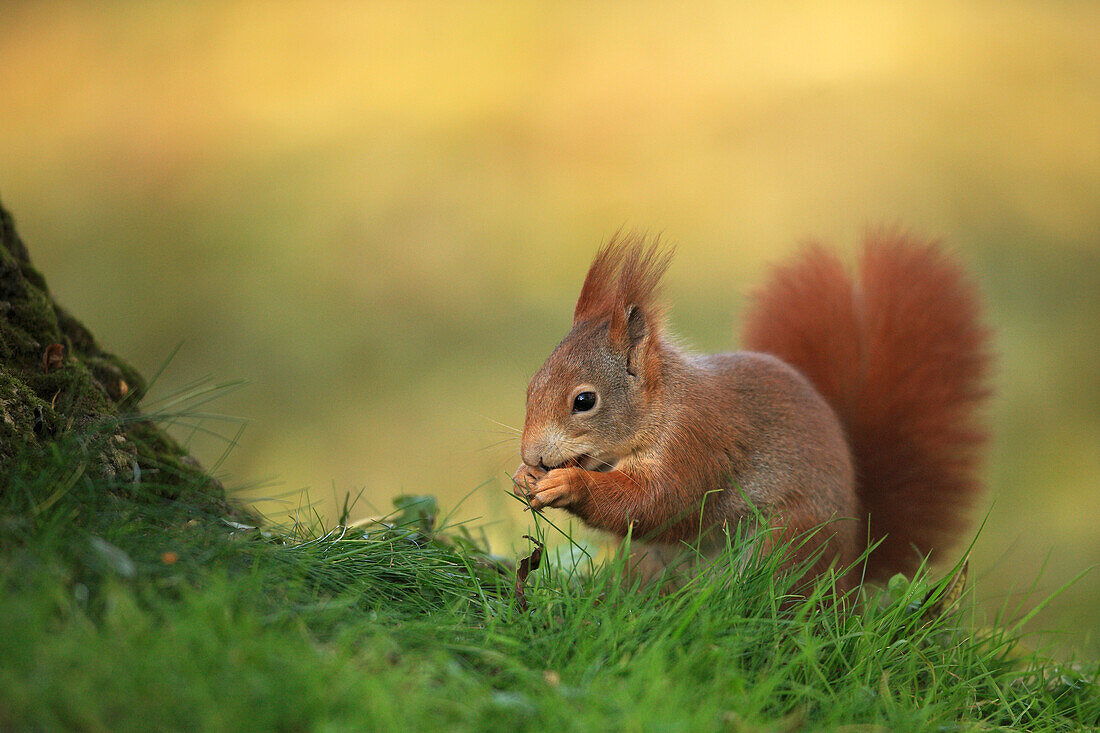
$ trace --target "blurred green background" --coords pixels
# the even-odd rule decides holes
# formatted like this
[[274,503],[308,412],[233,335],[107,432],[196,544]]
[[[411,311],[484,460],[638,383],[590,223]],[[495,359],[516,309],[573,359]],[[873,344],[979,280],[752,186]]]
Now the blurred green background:
[[[157,2],[9,3],[0,6],[0,193],[58,298],[86,322],[103,343],[151,375],[183,343],[156,388],[162,396],[203,375],[251,382],[215,408],[253,421],[220,469],[249,495],[267,515],[283,517],[300,507],[299,489],[331,517],[335,498],[364,489],[355,517],[384,511],[396,492],[432,492],[449,507],[470,491],[457,516],[487,524],[498,549],[508,552],[529,520],[503,493],[517,457],[526,379],[566,331],[582,275],[596,246],[622,224],[660,232],[680,250],[666,283],[675,329],[700,351],[732,348],[746,292],[807,237],[818,237],[850,255],[866,227],[886,222],[947,241],[986,291],[999,359],[988,494],[974,514],[990,518],[977,546],[973,573],[988,604],[1012,602],[1040,575],[1036,600],[1100,559],[1100,5],[1094,2],[752,3],[549,3]],[[1071,631],[1062,647],[1100,653],[1100,572],[1094,571],[1062,595],[1038,625]],[[225,446],[199,438],[193,447],[212,465]],[[206,424],[232,436],[232,425]]]

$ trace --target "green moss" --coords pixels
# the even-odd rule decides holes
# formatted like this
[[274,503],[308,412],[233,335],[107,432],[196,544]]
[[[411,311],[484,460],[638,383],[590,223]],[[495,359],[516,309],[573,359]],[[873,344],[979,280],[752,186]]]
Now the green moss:
[[38,442],[33,429],[37,414],[41,413],[44,405],[26,385],[12,375],[7,369],[0,367],[0,466],[8,464],[19,450],[26,447],[38,447]]

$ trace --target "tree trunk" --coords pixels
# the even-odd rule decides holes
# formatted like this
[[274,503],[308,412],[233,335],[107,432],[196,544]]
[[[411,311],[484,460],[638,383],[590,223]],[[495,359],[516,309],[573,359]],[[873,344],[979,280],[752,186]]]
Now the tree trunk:
[[147,385],[135,369],[121,359],[101,349],[87,329],[54,301],[41,274],[33,267],[26,247],[15,230],[12,218],[0,204],[0,492],[12,486],[17,473],[34,469],[35,457],[66,440],[79,441],[87,473],[108,479],[104,484],[130,492],[149,492],[165,498],[176,498],[183,491],[192,502],[198,497],[207,509],[230,513],[221,484],[206,474],[179,444],[141,414],[138,407]]

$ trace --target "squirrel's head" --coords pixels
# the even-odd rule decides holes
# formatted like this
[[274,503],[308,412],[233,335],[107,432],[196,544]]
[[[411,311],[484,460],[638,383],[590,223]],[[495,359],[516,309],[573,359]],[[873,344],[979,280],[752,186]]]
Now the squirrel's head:
[[642,235],[630,234],[614,236],[597,254],[587,274],[575,310],[572,329],[528,383],[527,406],[521,448],[523,462],[532,467],[554,468],[573,462],[589,470],[609,470],[644,441],[641,435],[654,398],[662,388],[663,311],[656,301],[658,283],[672,256],[655,241],[649,245]]

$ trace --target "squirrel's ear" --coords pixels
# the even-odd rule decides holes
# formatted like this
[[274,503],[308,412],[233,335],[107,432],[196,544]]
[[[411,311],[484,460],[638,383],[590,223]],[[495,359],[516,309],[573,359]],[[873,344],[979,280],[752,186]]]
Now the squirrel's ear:
[[643,348],[643,342],[649,331],[649,326],[646,315],[643,309],[636,305],[629,305],[626,312],[626,343],[628,363],[627,369],[631,375],[638,376]]

